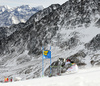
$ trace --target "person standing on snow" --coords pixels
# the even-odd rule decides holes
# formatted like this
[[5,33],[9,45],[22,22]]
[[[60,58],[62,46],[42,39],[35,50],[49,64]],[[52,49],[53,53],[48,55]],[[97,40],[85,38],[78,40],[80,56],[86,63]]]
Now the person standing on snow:
[[8,82],[10,80],[8,78],[4,77],[4,82]]

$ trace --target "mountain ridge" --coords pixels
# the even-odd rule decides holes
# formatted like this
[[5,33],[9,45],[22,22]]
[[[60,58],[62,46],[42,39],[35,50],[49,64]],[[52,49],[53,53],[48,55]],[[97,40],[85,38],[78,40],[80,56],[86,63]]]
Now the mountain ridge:
[[[31,78],[35,78],[41,76],[42,69],[42,46],[43,46],[45,47],[43,48],[48,50],[49,46],[51,46],[52,56],[52,60],[53,62],[57,60],[59,58],[70,58],[76,62],[74,63],[80,64],[82,63],[83,65],[88,66],[99,65],[100,61],[99,60],[100,53],[99,55],[100,50],[99,49],[100,45],[98,44],[99,42],[99,38],[100,31],[99,26],[95,26],[98,24],[100,17],[99,5],[98,4],[100,3],[99,0],[82,0],[82,2],[79,0],[70,0],[61,5],[56,4],[44,9],[43,10],[38,12],[31,17],[29,19],[26,23],[20,25],[23,25],[21,26],[17,25],[12,27],[12,30],[15,26],[16,30],[12,32],[12,33],[5,37],[5,39],[0,40],[1,43],[0,48],[0,52],[1,58],[0,62],[1,66],[6,67],[9,69],[9,65],[12,69],[8,71],[14,75],[8,75],[11,76],[20,74],[23,78],[27,77],[28,79]],[[46,71],[46,68],[49,75],[49,67],[50,65],[48,60],[47,59],[44,63]],[[15,69],[12,68],[16,65]],[[95,48],[95,51],[91,50]],[[9,29],[11,28],[10,26]],[[21,66],[20,68],[18,67]]]
[[[7,6],[0,6],[0,19],[1,23],[0,21],[0,27],[4,26],[6,26],[4,27],[9,26],[13,24],[17,24],[21,22],[24,22],[25,23],[29,17],[30,17],[35,13],[41,10],[43,10],[43,6],[31,7],[28,5],[21,5],[23,6],[14,7],[16,8],[11,8]],[[5,21],[6,20],[8,21]]]

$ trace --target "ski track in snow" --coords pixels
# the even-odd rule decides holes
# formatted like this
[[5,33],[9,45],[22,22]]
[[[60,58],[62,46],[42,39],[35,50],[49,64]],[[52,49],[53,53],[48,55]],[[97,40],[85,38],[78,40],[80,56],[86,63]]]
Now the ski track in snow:
[[47,78],[49,77],[44,77],[32,79],[28,80],[20,81],[5,83],[0,83],[0,86],[100,86],[100,67],[96,67],[94,68],[80,69],[78,72],[78,73],[71,74],[59,76],[53,77]]

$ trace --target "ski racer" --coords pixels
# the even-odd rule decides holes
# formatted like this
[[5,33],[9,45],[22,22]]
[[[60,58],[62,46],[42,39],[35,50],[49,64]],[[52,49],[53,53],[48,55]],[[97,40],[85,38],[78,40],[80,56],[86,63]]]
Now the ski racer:
[[78,71],[78,67],[76,63],[75,63],[69,59],[68,58],[65,64],[66,68],[66,72],[70,73],[74,73]]

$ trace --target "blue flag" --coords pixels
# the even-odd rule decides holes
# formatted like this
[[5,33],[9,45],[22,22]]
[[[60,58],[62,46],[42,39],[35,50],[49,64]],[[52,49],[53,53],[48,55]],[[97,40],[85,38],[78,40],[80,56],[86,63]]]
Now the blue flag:
[[50,75],[52,71],[51,70],[51,50],[50,52],[51,48],[50,46],[50,50],[44,50],[43,46],[42,49],[43,50],[42,53],[42,76],[44,76],[44,59],[50,59]]
[[47,50],[44,50],[43,53],[43,59],[50,59],[51,57],[51,51]]

